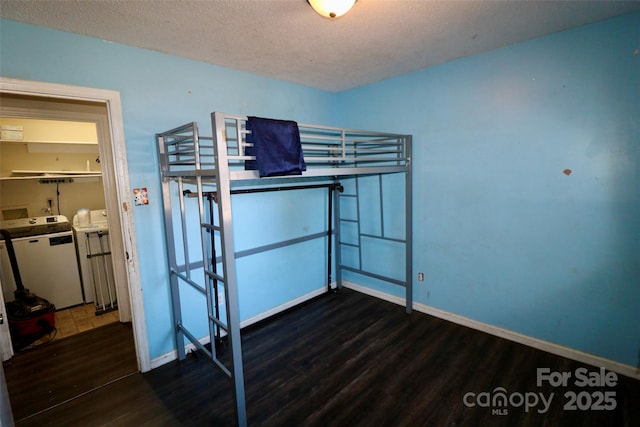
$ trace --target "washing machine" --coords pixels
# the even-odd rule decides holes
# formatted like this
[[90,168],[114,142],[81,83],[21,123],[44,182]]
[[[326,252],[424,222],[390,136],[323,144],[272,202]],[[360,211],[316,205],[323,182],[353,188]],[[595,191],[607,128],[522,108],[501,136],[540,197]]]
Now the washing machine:
[[117,309],[117,301],[113,266],[110,248],[108,219],[105,210],[91,210],[81,209],[73,218],[72,226],[76,244],[76,249],[85,303],[94,303],[96,307],[96,315]]
[[[61,215],[52,216],[24,218],[4,221],[0,222],[0,228],[6,230],[10,233],[23,285],[33,293],[55,305],[58,310],[84,303],[76,254],[74,237],[71,225],[66,217]],[[5,242],[3,238],[0,242],[0,270],[3,294],[5,302],[13,301],[16,286]]]

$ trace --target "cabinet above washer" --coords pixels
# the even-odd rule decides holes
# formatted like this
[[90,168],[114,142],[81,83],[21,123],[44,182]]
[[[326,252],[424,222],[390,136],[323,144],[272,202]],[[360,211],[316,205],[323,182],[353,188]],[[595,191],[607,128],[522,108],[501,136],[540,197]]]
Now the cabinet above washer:
[[0,117],[0,144],[17,144],[26,145],[28,153],[98,153],[98,142],[96,124],[92,122],[84,122],[57,120],[26,119],[7,117]]

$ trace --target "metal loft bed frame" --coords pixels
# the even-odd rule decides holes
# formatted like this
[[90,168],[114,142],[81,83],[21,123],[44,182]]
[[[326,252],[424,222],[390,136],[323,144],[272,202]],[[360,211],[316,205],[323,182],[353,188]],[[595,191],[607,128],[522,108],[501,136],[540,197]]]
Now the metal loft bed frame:
[[[250,254],[298,243],[307,239],[328,238],[328,288],[331,289],[332,239],[335,235],[335,279],[338,290],[342,285],[342,271],[348,271],[400,286],[405,288],[407,314],[412,311],[411,261],[412,257],[411,136],[298,124],[307,170],[300,175],[274,178],[259,178],[257,171],[244,169],[244,162],[256,158],[245,154],[247,129],[245,117],[213,112],[211,116],[213,137],[202,137],[195,122],[156,135],[160,162],[164,208],[164,218],[170,269],[170,287],[178,357],[181,361],[186,356],[185,339],[208,356],[230,380],[234,390],[237,424],[244,427],[247,423],[241,345],[238,294],[236,279],[236,259],[246,254],[235,252],[232,221],[231,194],[324,187],[328,189],[328,231],[319,234],[250,250]],[[360,228],[358,177],[396,173],[405,176],[405,238],[399,239],[385,236],[383,231],[378,237],[363,233]],[[379,239],[403,244],[405,252],[405,278],[401,280],[367,271],[362,267],[362,237]],[[181,298],[185,286],[206,297],[209,336],[202,339],[204,343],[209,339],[210,347],[206,346],[184,325]],[[340,217],[340,201],[347,199],[356,202],[356,217]],[[340,240],[340,230],[345,223],[357,229],[356,241],[349,242]],[[198,254],[193,261],[189,238],[195,222],[199,231]],[[343,246],[357,253],[356,265],[344,265],[341,256]],[[345,194],[339,180],[354,177],[354,189]],[[223,337],[227,342],[225,351],[216,349]],[[193,211],[193,204],[188,198],[197,198],[197,218]],[[304,184],[309,180],[325,182],[320,184]],[[381,214],[383,200],[380,193]]]

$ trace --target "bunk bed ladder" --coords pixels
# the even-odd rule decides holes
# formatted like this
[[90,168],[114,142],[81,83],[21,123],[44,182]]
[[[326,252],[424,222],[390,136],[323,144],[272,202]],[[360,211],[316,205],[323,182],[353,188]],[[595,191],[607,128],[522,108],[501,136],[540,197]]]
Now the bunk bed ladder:
[[[360,186],[360,178],[357,174],[353,179],[352,189],[347,193],[336,193],[336,247],[335,247],[337,263],[336,274],[338,288],[342,287],[342,271],[348,271],[367,276],[400,286],[405,288],[405,305],[407,313],[411,313],[413,304],[412,285],[411,277],[412,273],[412,219],[411,214],[412,206],[410,197],[405,196],[405,237],[401,239],[387,236],[384,225],[384,203],[382,175],[378,175],[378,184],[380,203],[380,235],[374,235],[364,232],[361,225]],[[383,240],[403,245],[405,249],[405,280],[400,280],[370,272],[364,268],[363,257],[363,238],[370,238]],[[349,258],[353,264],[349,265],[343,262],[343,247],[352,249],[355,254]],[[405,176],[405,190],[409,195],[412,190],[410,171]],[[350,206],[349,212],[343,213],[345,206],[340,206],[352,199],[354,205]],[[353,227],[348,233],[341,231],[343,227]]]
[[[339,289],[342,285],[342,270],[347,267],[341,263],[343,255],[342,247],[346,247],[351,248],[357,252],[357,268],[360,269],[362,265],[361,236],[360,221],[360,213],[358,189],[358,177],[352,178],[354,183],[352,191],[337,194],[336,213],[337,222],[336,229],[336,260],[337,258],[336,277]],[[356,228],[355,234],[358,238],[354,241],[348,241],[344,238],[345,234],[342,231],[343,226],[352,227]],[[356,204],[354,208],[353,205],[349,211],[352,215],[347,214],[343,217],[344,212],[343,205],[349,201]],[[348,233],[349,236],[355,233]]]
[[[237,289],[235,278],[235,263],[231,216],[231,203],[226,152],[220,153],[221,161],[217,164],[221,169],[215,175],[215,192],[204,191],[203,177],[198,173],[206,167],[200,160],[198,131],[195,122],[157,135],[162,179],[165,227],[170,271],[170,285],[177,355],[181,361],[186,358],[185,339],[189,340],[192,346],[204,353],[231,381],[236,408],[237,426],[247,426]],[[206,297],[207,314],[210,349],[201,343],[196,335],[187,329],[183,323],[180,284],[187,284]],[[201,260],[191,260],[189,240],[187,206],[184,199],[197,197],[199,224],[202,255]],[[174,227],[171,211],[171,180],[176,182],[180,212],[180,224]],[[171,165],[182,165],[181,161],[193,164],[198,172],[187,177],[171,175]],[[227,345],[223,351],[216,346],[222,343],[223,335],[226,335]],[[182,243],[182,260],[176,254],[176,245]],[[194,271],[204,275],[204,283],[196,279]],[[224,291],[224,301],[219,300],[218,293],[221,286]],[[218,213],[218,224],[215,224],[214,202]],[[216,253],[216,242],[221,249],[219,257]],[[221,274],[217,267],[218,262],[222,264]],[[178,231],[181,235],[181,240],[175,239]],[[225,319],[221,319],[221,311],[225,311]],[[197,192],[191,192],[194,183]]]
[[[243,365],[241,342],[239,308],[236,270],[235,249],[233,233],[231,198],[231,186],[224,120],[220,115],[212,114],[212,127],[215,132],[213,136],[213,144],[216,168],[215,181],[217,196],[218,227],[211,227],[211,237],[218,231],[221,251],[220,257],[222,269],[221,276],[215,272],[207,265],[207,275],[217,283],[223,283],[226,314],[226,327],[231,366],[229,374],[233,386],[238,427],[247,426]],[[199,190],[199,203],[203,204],[201,191]],[[215,266],[217,260],[214,256],[210,262]],[[211,322],[220,323],[216,321],[209,311]],[[203,244],[203,250],[206,255],[207,246]],[[210,228],[203,225],[203,237],[205,232],[204,228]],[[238,128],[238,135],[242,134]],[[213,241],[210,247],[214,247]]]

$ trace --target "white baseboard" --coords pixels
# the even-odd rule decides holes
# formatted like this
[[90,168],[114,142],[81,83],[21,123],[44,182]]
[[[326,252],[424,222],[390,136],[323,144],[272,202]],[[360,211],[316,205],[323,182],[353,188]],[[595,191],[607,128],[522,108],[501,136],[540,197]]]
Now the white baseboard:
[[[625,364],[546,341],[535,338],[502,328],[422,304],[414,302],[412,306],[414,310],[464,326],[484,332],[541,350],[596,367],[603,367],[608,370],[626,376],[640,380],[640,368]],[[405,305],[405,299],[343,280],[343,286],[350,289],[384,300],[403,306]]]
[[[241,329],[256,323],[286,310],[320,295],[327,292],[326,286],[323,286],[300,297],[296,298],[241,322],[240,327]],[[152,369],[153,369],[175,360],[178,358],[177,350],[173,350],[152,359],[150,364]],[[185,352],[188,353],[195,350],[195,345],[189,342],[185,347]],[[209,344],[210,340],[208,335],[199,339],[199,342],[204,345]]]
[[[178,359],[178,355],[177,350],[174,350],[163,354],[155,358],[151,359],[151,370]],[[185,353],[187,354],[195,350],[196,346],[190,342],[185,346]],[[205,345],[210,342],[209,336],[205,336],[199,340],[201,344]]]
[[240,327],[243,328],[249,326],[265,319],[295,306],[302,303],[314,298],[327,292],[326,286],[322,286],[324,287],[319,288],[300,297],[294,299],[272,309],[259,314],[246,320],[242,321]]

